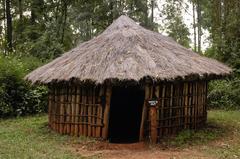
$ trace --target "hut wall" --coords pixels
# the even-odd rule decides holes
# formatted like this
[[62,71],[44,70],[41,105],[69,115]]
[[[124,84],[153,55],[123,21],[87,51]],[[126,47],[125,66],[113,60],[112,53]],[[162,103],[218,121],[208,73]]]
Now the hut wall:
[[[109,90],[103,86],[73,86],[63,85],[61,86],[57,85],[49,86],[49,104],[48,102],[49,110],[49,124],[50,128],[57,132],[61,134],[65,134],[77,136],[84,135],[82,136],[101,137],[105,138],[106,134],[105,127],[107,124],[103,122],[105,121],[104,117],[104,113],[106,106],[106,93],[109,97]],[[105,117],[109,115],[105,115]]]
[[[174,134],[183,129],[196,129],[203,126],[205,124],[207,117],[206,105],[207,89],[207,81],[193,81],[195,82],[175,83],[161,83],[156,85],[146,84],[145,87],[145,100],[143,108],[141,125],[139,139],[143,140],[147,139],[155,143],[160,141],[163,137]],[[48,87],[50,91],[49,96],[49,126],[54,130],[62,134],[67,134],[77,136],[86,136],[97,137],[107,139],[108,137],[108,128],[111,92],[111,87],[103,86],[84,86],[52,85]],[[149,101],[157,101],[157,103],[152,105]]]
[[140,141],[142,136],[148,139],[154,143],[159,142],[163,137],[171,135],[176,133],[183,129],[196,129],[201,127],[205,124],[207,117],[206,103],[207,95],[207,81],[195,81],[197,82],[173,83],[164,83],[154,86],[150,86],[146,92],[150,91],[148,98],[145,99],[145,103],[147,111],[148,112],[146,116],[147,123],[145,124],[144,131],[139,131],[145,133],[140,135]]

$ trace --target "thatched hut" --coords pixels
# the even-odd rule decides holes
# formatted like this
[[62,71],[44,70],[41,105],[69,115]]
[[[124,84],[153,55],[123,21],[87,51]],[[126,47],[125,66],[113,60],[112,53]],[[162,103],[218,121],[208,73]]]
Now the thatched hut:
[[204,57],[180,45],[170,38],[144,28],[140,26],[131,19],[126,16],[121,16],[110,25],[103,33],[89,41],[83,43],[49,63],[35,70],[26,76],[26,79],[34,83],[39,83],[48,85],[49,89],[49,124],[50,128],[62,134],[81,135],[107,139],[113,142],[128,142],[146,140],[157,142],[163,137],[167,135],[174,134],[183,129],[195,129],[204,125],[207,117],[206,103],[208,81],[214,79],[223,77],[231,73],[231,69],[218,61]]

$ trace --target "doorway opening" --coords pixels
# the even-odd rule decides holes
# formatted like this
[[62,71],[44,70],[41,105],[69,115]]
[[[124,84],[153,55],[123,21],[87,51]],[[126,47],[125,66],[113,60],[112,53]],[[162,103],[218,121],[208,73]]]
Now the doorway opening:
[[112,90],[112,94],[110,108],[109,129],[109,141],[113,143],[129,143],[138,142],[139,140],[140,126],[141,122],[142,110],[144,102],[144,90],[143,90],[139,87],[135,86],[123,87],[117,86],[119,87],[113,87]]

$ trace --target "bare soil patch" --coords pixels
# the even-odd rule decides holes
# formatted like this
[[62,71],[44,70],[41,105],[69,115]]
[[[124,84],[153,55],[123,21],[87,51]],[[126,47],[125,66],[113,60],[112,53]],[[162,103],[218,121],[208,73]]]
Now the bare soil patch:
[[211,159],[211,157],[205,155],[195,149],[196,150],[185,148],[187,149],[185,149],[164,148],[159,145],[153,146],[143,142],[127,144],[117,144],[100,141],[97,141],[93,142],[88,142],[79,144],[75,144],[72,146],[72,150],[76,153],[81,154],[81,156],[86,157],[92,158],[93,157],[97,157],[105,159]]

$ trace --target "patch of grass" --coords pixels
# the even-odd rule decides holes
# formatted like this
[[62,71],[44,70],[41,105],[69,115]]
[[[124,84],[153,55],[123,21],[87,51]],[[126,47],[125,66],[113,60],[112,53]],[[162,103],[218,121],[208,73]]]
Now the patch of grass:
[[71,152],[68,148],[69,148],[68,144],[78,143],[88,139],[80,137],[81,138],[59,135],[49,130],[47,126],[47,118],[46,114],[41,116],[28,117],[24,117],[13,119],[8,119],[6,120],[0,119],[0,158],[8,159],[13,158],[13,159],[18,158],[22,159],[25,158],[32,158],[36,159],[45,158],[53,159],[54,158],[61,159],[65,159],[80,158],[82,157]]
[[[41,116],[23,117],[12,119],[0,119],[0,159],[31,158],[37,159],[44,158],[72,159],[77,158],[82,158],[79,153],[75,153],[74,145],[94,144],[94,140],[84,137],[72,137],[60,135],[49,130],[47,126],[47,118],[46,114]],[[240,111],[229,111],[213,110],[208,112],[208,122],[206,127],[200,130],[195,131],[191,130],[185,130],[174,137],[168,138],[164,141],[163,145],[159,145],[160,147],[164,145],[171,148],[190,149],[201,153],[212,158],[223,159],[227,158],[228,159],[240,158]],[[98,156],[94,156],[91,158],[98,158]]]
[[175,148],[184,149],[184,148],[196,150],[214,158],[221,159],[227,159],[240,158],[240,111],[230,111],[216,110],[208,111],[208,121],[206,127],[202,129],[194,131],[195,130],[186,130],[181,132],[176,136],[164,139],[163,142],[163,146],[170,148]]
[[229,159],[240,158],[240,111],[228,111],[216,110],[212,110],[214,111],[209,111],[208,118],[209,122],[211,122],[219,125],[226,129],[224,134],[221,139],[222,140],[217,140],[215,144],[210,144],[206,145],[205,150],[207,153],[216,155],[218,159],[222,159],[229,158]]
[[199,130],[184,130],[182,131],[174,137],[166,138],[163,141],[163,145],[170,147],[183,148],[196,145],[202,145],[214,140],[221,138],[224,134],[226,129],[222,127],[218,126],[213,123],[208,123],[205,127]]

